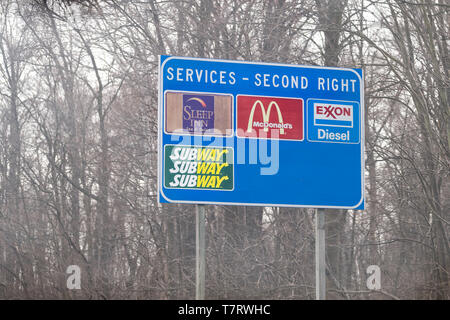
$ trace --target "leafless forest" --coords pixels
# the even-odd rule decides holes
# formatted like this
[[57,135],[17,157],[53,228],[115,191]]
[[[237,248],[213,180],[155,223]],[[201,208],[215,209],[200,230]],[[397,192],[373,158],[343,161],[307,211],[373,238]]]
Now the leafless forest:
[[[450,299],[450,131],[449,88],[450,2],[446,0],[141,0],[71,1],[67,0],[0,0],[0,299],[192,299],[195,295],[195,207],[191,205],[161,205],[156,201],[158,54],[298,64],[363,68],[365,73],[366,211],[327,210],[327,297],[333,299]],[[315,299],[314,250],[314,209],[211,206],[207,206],[207,255],[206,298],[215,299]],[[378,265],[381,270],[381,290],[371,292],[366,285],[368,265]],[[81,267],[81,290],[69,290],[66,285],[68,265]]]

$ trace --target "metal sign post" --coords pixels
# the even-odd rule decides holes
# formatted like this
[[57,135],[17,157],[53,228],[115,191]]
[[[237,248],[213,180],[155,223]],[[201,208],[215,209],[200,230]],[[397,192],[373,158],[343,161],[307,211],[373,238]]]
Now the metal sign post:
[[325,260],[325,214],[324,209],[316,209],[316,213],[315,234],[316,238],[315,241],[315,263],[316,285],[316,300],[326,300],[326,278],[325,267],[326,269]]
[[205,205],[198,204],[196,207],[196,300],[205,300],[205,268],[206,264],[205,243]]

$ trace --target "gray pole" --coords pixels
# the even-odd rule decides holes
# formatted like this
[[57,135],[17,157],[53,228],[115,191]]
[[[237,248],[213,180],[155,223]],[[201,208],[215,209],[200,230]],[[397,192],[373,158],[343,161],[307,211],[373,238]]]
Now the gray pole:
[[206,263],[205,250],[205,205],[198,204],[196,207],[196,300],[205,300],[205,267]]
[[316,216],[315,233],[316,237],[315,244],[315,262],[316,284],[316,300],[326,300],[326,292],[325,255],[325,214],[324,209],[316,209]]

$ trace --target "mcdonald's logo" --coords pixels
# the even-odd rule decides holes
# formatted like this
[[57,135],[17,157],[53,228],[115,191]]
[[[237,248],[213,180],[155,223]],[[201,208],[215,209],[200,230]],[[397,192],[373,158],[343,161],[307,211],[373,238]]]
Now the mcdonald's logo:
[[237,100],[237,137],[248,137],[274,139],[289,140],[303,140],[303,99],[270,97],[238,95]]
[[267,111],[265,109],[263,104],[260,100],[256,100],[252,107],[251,112],[249,118],[247,132],[249,132],[250,133],[253,129],[253,124],[255,108],[259,105],[261,108],[262,115],[263,117],[263,130],[267,132],[269,128],[269,124],[270,114],[272,106],[275,106],[277,112],[279,124],[280,126],[280,134],[285,134],[284,130],[284,126],[283,119],[279,106],[276,101],[271,101],[269,104]]

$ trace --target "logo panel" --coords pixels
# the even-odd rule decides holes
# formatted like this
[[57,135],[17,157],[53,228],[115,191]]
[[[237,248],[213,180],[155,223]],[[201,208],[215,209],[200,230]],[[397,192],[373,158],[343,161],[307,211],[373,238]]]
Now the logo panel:
[[319,99],[307,99],[307,140],[313,142],[342,143],[359,143],[360,139],[360,134],[359,103],[350,101],[323,100]]
[[225,147],[204,147],[192,146],[170,145],[165,145],[164,168],[164,185],[166,188],[187,189],[226,190],[233,190],[234,186],[233,153],[233,148]]
[[177,133],[193,135],[213,135],[222,136],[231,135],[232,129],[232,117],[233,111],[232,109],[233,99],[232,95],[224,94],[207,94],[192,92],[167,91],[165,94],[165,133]]
[[237,100],[237,137],[247,137],[290,140],[303,140],[303,100],[301,99],[255,96],[238,95]]

